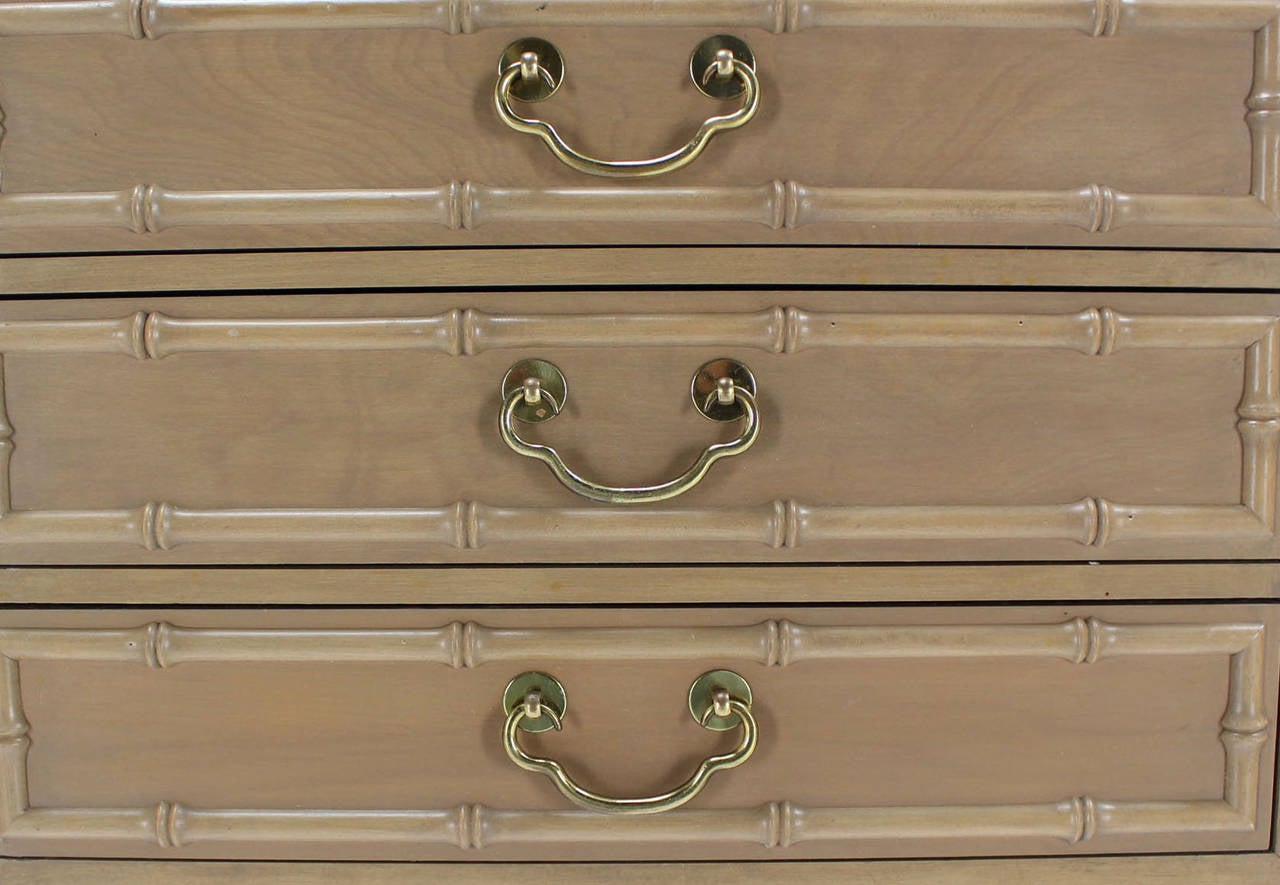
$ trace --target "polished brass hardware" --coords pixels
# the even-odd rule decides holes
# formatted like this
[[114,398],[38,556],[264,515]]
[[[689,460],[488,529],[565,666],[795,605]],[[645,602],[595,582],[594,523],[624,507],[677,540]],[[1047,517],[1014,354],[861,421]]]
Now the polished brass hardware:
[[548,361],[539,359],[529,359],[520,362],[511,367],[503,379],[502,388],[504,400],[508,400],[515,391],[522,391],[523,395],[514,410],[514,418],[525,423],[540,423],[556,416],[562,408],[567,397],[567,383],[559,368]]
[[500,414],[499,429],[502,440],[517,453],[546,463],[561,483],[579,495],[601,503],[629,504],[662,501],[682,494],[696,486],[716,461],[745,452],[753,445],[759,435],[759,414],[755,398],[756,386],[754,377],[746,367],[732,360],[723,358],[706,363],[695,373],[691,386],[691,397],[699,412],[710,420],[721,421],[744,420],[744,428],[734,440],[710,445],[684,473],[672,480],[651,486],[629,487],[606,486],[584,479],[569,468],[553,447],[527,442],[516,431],[515,422],[540,423],[555,417],[563,409],[567,392],[567,384],[559,368],[544,360],[526,360],[511,366],[502,382],[503,408]]
[[508,45],[499,60],[499,73],[494,92],[494,102],[499,118],[512,129],[541,138],[557,158],[575,170],[589,174],[610,177],[647,177],[674,171],[687,165],[698,157],[718,132],[739,128],[751,120],[758,110],[760,94],[754,56],[746,42],[729,35],[716,35],[701,42],[690,57],[690,76],[699,91],[710,97],[720,99],[742,97],[742,106],[731,114],[708,117],[685,145],[663,156],[641,160],[609,161],[587,156],[570,147],[551,124],[539,119],[520,116],[511,107],[511,99],[527,103],[542,101],[554,94],[565,76],[563,58],[554,45],[538,38],[523,38]]
[[746,88],[744,81],[734,75],[734,62],[739,61],[754,72],[755,68],[754,54],[746,42],[732,35],[715,35],[704,40],[695,48],[690,58],[690,77],[699,90],[709,97],[721,99],[735,98],[743,94]]
[[523,769],[546,774],[566,798],[578,805],[593,811],[617,814],[652,814],[680,807],[698,795],[714,773],[740,766],[754,753],[758,740],[757,724],[751,712],[752,694],[747,681],[734,671],[714,670],[699,676],[689,688],[689,708],[693,718],[707,730],[721,731],[742,727],[741,739],[731,752],[709,756],[685,782],[670,791],[650,797],[618,798],[601,795],[579,786],[557,761],[528,754],[519,744],[519,732],[524,731],[534,733],[561,728],[567,701],[563,687],[553,676],[535,671],[520,674],[509,683],[503,695],[503,710],[506,715],[504,747],[510,759]]
[[561,683],[553,677],[545,673],[530,671],[514,677],[503,692],[503,712],[509,712],[517,705],[523,710],[519,724],[519,729],[531,733],[538,733],[554,729],[561,730],[561,720],[567,708],[567,696]]
[[[737,698],[749,708],[752,702],[752,691],[746,680],[734,671],[726,670],[714,670],[703,674],[691,685],[688,697],[688,704],[691,715],[705,727],[715,731],[726,731],[738,726],[740,722],[738,715],[732,709],[731,700]],[[713,714],[707,719],[706,714],[709,708]]]
[[510,85],[510,95],[519,101],[529,103],[542,101],[550,97],[557,91],[563,80],[565,71],[563,59],[557,48],[548,41],[538,38],[524,38],[507,45],[499,62],[500,75],[513,67],[518,68],[519,76],[513,79]]

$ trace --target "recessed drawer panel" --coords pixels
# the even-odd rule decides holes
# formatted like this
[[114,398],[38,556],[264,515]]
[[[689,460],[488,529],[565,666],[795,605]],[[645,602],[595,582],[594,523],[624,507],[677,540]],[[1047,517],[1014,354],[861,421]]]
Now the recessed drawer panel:
[[[994,4],[905,0],[664,0],[660,3],[503,0],[336,0],[103,0],[94,3],[0,1],[0,93],[4,114],[0,249],[19,252],[308,246],[641,243],[921,243],[1276,247],[1280,39],[1275,4],[1261,0],[1007,0]],[[754,117],[708,141],[715,118],[746,114],[747,96],[713,101],[694,81],[746,88],[733,70],[690,60],[704,40],[723,34],[745,41],[757,85]],[[503,48],[532,36],[555,46],[504,91],[498,81],[521,57]],[[612,177],[653,169],[628,164],[705,147],[687,167],[634,181]],[[558,87],[545,102],[509,101],[507,126],[495,108],[495,94],[536,92],[547,79]],[[583,157],[566,165],[541,142],[546,138]]]
[[[1275,606],[1249,605],[863,609],[854,608],[641,610],[25,611],[0,617],[0,829],[4,854],[57,856],[462,859],[753,859],[1264,850],[1269,843],[1276,687]],[[713,753],[742,763],[713,773],[674,808],[626,815],[614,800],[652,798],[676,786]],[[598,794],[600,809],[579,808],[537,770],[523,771],[504,748],[504,727],[514,728],[518,753],[559,762],[567,779]],[[724,733],[701,728],[690,709],[715,717],[714,701],[689,690],[701,674],[716,670],[733,716]],[[540,688],[532,720],[524,688],[503,701],[507,683],[528,670],[555,678],[563,695]],[[525,734],[519,724],[548,717],[554,710],[563,730]]]
[[[1280,412],[1274,297],[1038,293],[1034,295],[788,292],[776,293],[545,294],[536,305],[520,294],[305,296],[9,302],[0,336],[4,362],[10,489],[0,527],[0,553],[7,562],[409,562],[1062,560],[1275,557],[1275,471]],[[500,386],[511,368],[535,358],[558,367],[533,389]],[[748,370],[734,382],[718,357],[731,357]],[[724,423],[705,421],[700,409],[719,410]]]

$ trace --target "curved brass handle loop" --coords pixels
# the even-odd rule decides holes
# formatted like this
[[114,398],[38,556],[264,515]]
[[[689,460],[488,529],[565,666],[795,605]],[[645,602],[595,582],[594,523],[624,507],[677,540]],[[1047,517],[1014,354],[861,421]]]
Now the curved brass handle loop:
[[[548,758],[531,755],[519,744],[519,733],[524,730],[562,729],[562,713],[536,687],[516,699],[509,709],[504,730],[504,747],[509,758],[522,769],[544,774],[550,778],[560,793],[578,806],[600,813],[635,815],[660,813],[680,807],[696,797],[715,773],[740,766],[752,756],[758,744],[758,727],[750,708],[750,700],[737,697],[725,688],[708,686],[704,688],[711,693],[708,706],[697,718],[704,729],[725,730],[712,720],[730,721],[741,728],[740,740],[730,752],[708,756],[686,781],[669,791],[649,797],[625,798],[605,796],[578,785],[559,762]],[[700,687],[726,673],[744,686],[746,681],[727,671],[714,671],[699,677],[690,694],[697,693]],[[529,673],[518,677],[511,682],[547,680],[562,691],[558,682],[545,674]],[[551,724],[544,728],[541,723],[530,722],[547,716]]]
[[[494,89],[494,102],[499,118],[512,129],[539,137],[559,160],[577,171],[592,175],[619,178],[637,178],[654,176],[675,171],[693,162],[704,150],[717,133],[742,127],[754,117],[759,107],[760,82],[751,63],[735,56],[730,50],[721,49],[714,60],[700,72],[695,72],[695,83],[705,92],[714,80],[734,80],[741,88],[742,106],[733,113],[708,117],[685,145],[667,154],[649,159],[612,161],[590,157],[570,147],[551,124],[543,120],[522,116],[512,109],[511,99],[521,100],[519,94],[513,95],[513,88],[523,81],[537,79],[555,89],[560,80],[543,65],[537,53],[527,52],[518,60],[502,68]],[[540,90],[535,101],[545,97],[545,90]]]
[[[592,501],[615,504],[633,504],[663,501],[687,492],[699,483],[717,461],[743,453],[752,447],[759,435],[760,425],[759,413],[753,390],[755,385],[737,384],[729,377],[716,378],[717,387],[699,401],[700,391],[695,390],[695,403],[704,414],[714,420],[726,420],[716,409],[736,409],[738,414],[727,419],[742,418],[743,428],[739,435],[730,441],[709,445],[688,469],[674,479],[650,486],[618,487],[603,485],[584,478],[571,469],[552,446],[529,442],[521,437],[515,427],[516,420],[542,421],[555,417],[563,407],[564,380],[559,378],[559,397],[534,378],[526,378],[519,384],[511,384],[509,380],[523,368],[535,363],[547,367],[558,376],[560,371],[544,361],[527,361],[513,367],[504,386],[507,392],[499,422],[500,436],[509,447],[519,454],[545,463],[561,483],[575,493]],[[526,410],[540,405],[537,417],[528,416]]]

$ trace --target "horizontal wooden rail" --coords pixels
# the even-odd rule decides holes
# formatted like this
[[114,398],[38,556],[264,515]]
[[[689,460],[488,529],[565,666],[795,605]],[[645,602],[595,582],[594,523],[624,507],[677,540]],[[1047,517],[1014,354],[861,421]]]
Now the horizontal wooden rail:
[[10,0],[0,4],[0,35],[110,33],[150,39],[178,32],[302,29],[427,28],[453,34],[470,33],[489,28],[653,26],[758,29],[786,33],[822,28],[857,27],[945,27],[1062,29],[1110,37],[1119,30],[1180,29],[1256,29],[1278,13],[1271,0],[1091,0],[1001,0],[898,0],[659,0],[645,3],[638,0],[554,0],[540,5],[518,0],[297,0]]
[[437,187],[396,189],[207,191],[174,191],[142,184],[114,192],[0,193],[0,228],[106,227],[153,233],[175,228],[246,225],[409,224],[469,230],[483,226],[592,222],[596,223],[753,224],[786,230],[819,223],[851,224],[988,223],[1068,225],[1098,234],[1131,225],[1277,227],[1280,220],[1263,195],[1197,195],[1120,192],[1099,183],[1062,191],[819,187],[779,180],[762,186],[605,188],[591,186],[542,189],[496,187],[458,180]]
[[[141,359],[160,359],[181,354],[219,352],[426,350],[451,355],[469,355],[503,349],[604,347],[739,347],[786,354],[821,348],[940,348],[1059,349],[1099,357],[1130,349],[1248,349],[1272,334],[1278,320],[1269,316],[1230,316],[1128,315],[1103,306],[1059,314],[817,312],[798,307],[775,306],[756,311],[705,313],[492,314],[465,307],[422,316],[246,318],[176,317],[157,312],[139,312],[115,318],[68,320],[19,320],[0,322],[0,353],[115,353]],[[1280,406],[1251,418],[1280,418]],[[1280,404],[1280,395],[1261,390]],[[1249,360],[1264,360],[1260,351]]]
[[[1121,541],[1208,538],[1265,541],[1273,532],[1262,512],[1241,504],[1203,505],[1120,504],[1098,497],[1065,504],[967,506],[812,505],[780,500],[756,506],[705,508],[652,508],[618,511],[605,508],[507,507],[468,502],[425,508],[188,509],[174,504],[151,502],[137,509],[69,511],[17,510],[0,518],[0,544],[124,545],[163,551],[194,544],[269,545],[296,544],[434,544],[469,550],[504,545],[728,543],[755,544],[780,549],[812,544],[896,540],[1059,540],[1097,547]],[[1245,477],[1251,492],[1262,476],[1274,477],[1274,459],[1266,455],[1266,471]],[[1269,426],[1267,445],[1272,446],[1280,428]]]

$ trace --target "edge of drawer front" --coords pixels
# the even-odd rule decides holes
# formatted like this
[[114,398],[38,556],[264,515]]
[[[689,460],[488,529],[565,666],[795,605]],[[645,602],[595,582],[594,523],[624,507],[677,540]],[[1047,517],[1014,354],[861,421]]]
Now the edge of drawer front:
[[[1066,313],[952,313],[836,312],[777,307],[730,313],[583,314],[492,314],[468,308],[415,316],[220,318],[168,316],[154,311],[111,317],[9,321],[0,327],[0,351],[9,356],[115,354],[149,363],[190,354],[309,352],[327,356],[353,351],[428,352],[447,359],[503,350],[556,354],[563,348],[686,348],[747,350],[782,355],[827,348],[846,354],[888,349],[1068,352],[1104,359],[1128,351],[1238,351],[1242,356],[1242,394],[1235,409],[1241,460],[1240,492],[1236,502],[1122,503],[1094,494],[1078,500],[979,505],[815,503],[786,499],[711,508],[665,504],[642,508],[509,506],[500,501],[431,501],[420,507],[211,508],[161,501],[110,510],[11,509],[8,489],[10,456],[22,435],[8,421],[0,390],[0,541],[21,561],[56,562],[87,553],[89,561],[155,560],[173,550],[166,561],[304,561],[333,557],[331,550],[356,544],[413,561],[493,561],[520,549],[521,556],[540,561],[682,559],[672,544],[704,542],[699,558],[770,558],[865,559],[860,550],[895,550],[887,559],[1263,557],[1275,551],[1277,461],[1280,450],[1280,319],[1270,314],[1202,316],[1119,311],[1098,306]],[[550,498],[561,497],[547,480]]]
[[642,604],[862,603],[1055,602],[1066,600],[1143,601],[1272,600],[1280,598],[1280,565],[1265,563],[1201,564],[1109,564],[1047,565],[732,566],[530,567],[517,566],[450,568],[291,568],[11,567],[0,570],[0,603],[30,605],[120,604],[141,605],[491,605]]
[[1271,289],[1280,277],[1280,252],[1085,249],[806,247],[634,247],[608,249],[552,247],[537,249],[470,248],[464,251],[433,249],[229,252],[177,254],[0,257],[0,295],[280,290],[363,289],[420,288],[427,279],[437,289],[504,287],[516,278],[526,287],[555,287],[570,279],[580,286],[632,286],[642,280],[646,285],[676,287],[778,285],[797,286],[951,286],[1143,288],[1190,290]]
[[[133,628],[0,628],[0,829],[11,851],[33,843],[52,853],[75,852],[81,841],[114,854],[140,852],[144,845],[169,851],[220,845],[276,857],[310,856],[306,846],[322,844],[365,858],[398,845],[445,846],[474,851],[506,845],[534,845],[544,854],[559,846],[604,842],[634,848],[708,842],[731,858],[734,845],[754,845],[804,856],[812,845],[831,843],[853,852],[861,841],[928,854],[930,841],[961,840],[970,853],[1019,853],[1056,839],[1060,850],[1142,851],[1144,838],[1179,835],[1179,845],[1266,848],[1270,835],[1270,785],[1272,736],[1276,688],[1276,643],[1266,633],[1261,610],[1217,606],[1175,611],[1172,607],[1121,611],[1114,623],[1089,616],[1042,624],[1046,611],[984,623],[974,611],[951,612],[950,623],[899,623],[803,624],[779,618],[747,626],[489,628],[459,621],[428,629],[184,629],[160,621]],[[1075,664],[1197,655],[1223,656],[1230,664],[1220,735],[1225,755],[1222,798],[1166,801],[1108,801],[1106,797],[1078,796],[1036,804],[872,807],[809,807],[780,798],[761,807],[684,809],[648,817],[620,819],[588,812],[485,807],[480,805],[411,810],[189,808],[170,798],[145,807],[42,808],[29,805],[26,762],[31,730],[22,707],[21,671],[25,662],[118,662],[162,669],[199,663],[301,664],[428,663],[458,668],[547,660],[564,667],[572,662],[749,661],[764,667],[801,666],[808,661],[940,660],[1053,659]],[[5,616],[8,624],[40,614]]]
[[260,885],[327,885],[338,878],[370,885],[472,885],[516,878],[528,885],[594,885],[606,879],[624,885],[663,885],[668,882],[729,877],[743,885],[769,885],[780,880],[807,885],[842,885],[859,879],[891,881],[899,885],[989,885],[993,882],[1035,881],[1044,885],[1113,885],[1118,882],[1147,883],[1170,881],[1224,885],[1257,885],[1280,876],[1280,859],[1272,854],[939,861],[774,862],[768,865],[703,862],[684,864],[608,864],[493,863],[437,865],[425,870],[416,864],[290,863],[286,869],[274,863],[221,863],[140,861],[0,860],[0,875],[13,885],[82,885],[91,877],[95,885]]
[[[1252,33],[1253,84],[1243,101],[1251,145],[1248,194],[1160,192],[1126,193],[1102,181],[1061,189],[850,187],[833,180],[753,182],[729,187],[512,187],[458,180],[397,188],[203,190],[121,180],[102,190],[0,194],[0,227],[36,235],[15,242],[14,251],[64,250],[70,233],[81,248],[105,248],[84,234],[100,227],[154,236],[166,228],[193,226],[196,236],[164,242],[163,249],[251,243],[296,229],[277,245],[368,242],[443,242],[436,236],[488,224],[516,223],[515,242],[527,243],[530,232],[550,223],[553,230],[585,215],[623,232],[611,235],[620,242],[673,241],[673,229],[703,238],[708,225],[720,226],[742,241],[762,239],[757,229],[819,228],[812,241],[884,238],[896,242],[1012,242],[1090,245],[1090,239],[1130,225],[1141,229],[1137,236],[1110,237],[1115,244],[1274,246],[1280,200],[1277,97],[1280,92],[1280,20],[1272,3],[1171,3],[1155,1],[1079,3],[1069,8],[1032,0],[1013,0],[985,10],[972,4],[864,3],[743,3],[706,12],[696,3],[667,3],[657,11],[639,4],[574,4],[548,18],[520,4],[421,3],[335,4],[257,3],[244,12],[235,3],[117,2],[107,4],[0,4],[0,35],[121,33],[149,39],[174,31],[221,32],[308,28],[430,27],[453,34],[491,26],[632,25],[653,22],[670,26],[765,27],[778,33],[832,27],[1010,28],[1064,30],[1105,38],[1122,31]],[[230,229],[232,240],[201,239],[202,231]],[[658,222],[642,235],[627,231],[633,222]],[[599,236],[594,225],[578,235],[587,243]],[[389,236],[376,230],[397,224],[404,234]],[[885,235],[879,228],[906,229]]]

